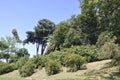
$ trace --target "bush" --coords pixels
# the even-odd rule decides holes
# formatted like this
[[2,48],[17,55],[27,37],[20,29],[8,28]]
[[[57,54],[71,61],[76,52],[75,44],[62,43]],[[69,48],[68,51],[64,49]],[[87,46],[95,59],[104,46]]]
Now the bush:
[[47,55],[47,60],[55,60],[59,61],[59,59],[62,53],[60,51],[56,51],[54,52],[53,52]]
[[32,75],[33,74],[35,69],[35,64],[31,61],[27,61],[29,62],[26,62],[24,66],[22,66],[19,70],[19,72],[22,77],[26,77]]
[[14,69],[19,69],[21,67],[28,61],[29,57],[30,56],[25,55],[27,56],[22,57],[17,60],[17,62],[13,63],[14,65]]
[[102,32],[98,37],[96,44],[97,47],[100,48],[106,43],[104,42],[109,42],[113,37],[113,36],[112,32],[110,32],[104,31],[106,32]]
[[36,55],[38,56],[34,56],[32,59],[33,62],[36,66],[36,68],[40,67],[44,67],[45,65],[46,60],[46,56],[44,55]]
[[115,55],[112,60],[112,65],[120,65],[120,53],[119,55]]
[[80,55],[86,58],[86,61],[89,62],[97,61],[98,59],[98,54],[97,56],[98,49],[94,46],[87,45],[85,46],[80,46],[79,50],[77,51],[79,51],[79,55]]
[[59,62],[52,60],[48,60],[50,61],[47,61],[45,65],[45,69],[48,75],[51,75],[59,73],[61,70],[61,64]]
[[71,68],[70,71],[76,71],[81,69],[81,67],[85,62],[85,58],[77,54],[70,54],[66,56],[65,55],[64,62],[64,63],[66,67],[70,67]]
[[72,46],[71,48],[63,49],[62,52],[64,55],[67,54],[73,54],[71,53],[79,54],[81,56],[85,57],[87,62],[91,62],[99,60],[98,59],[98,55],[97,54],[98,50],[95,46],[91,46],[87,45],[85,46]]
[[105,59],[112,59],[115,55],[119,54],[120,51],[118,50],[120,49],[117,43],[116,45],[112,39],[111,41],[107,42],[99,49],[98,53],[99,59],[102,59],[100,60]]
[[61,65],[65,66],[65,61],[64,63],[65,57],[66,56],[70,54],[71,53],[62,53],[59,60],[60,60]]
[[10,72],[14,70],[12,65],[7,63],[0,62],[0,75],[6,73]]

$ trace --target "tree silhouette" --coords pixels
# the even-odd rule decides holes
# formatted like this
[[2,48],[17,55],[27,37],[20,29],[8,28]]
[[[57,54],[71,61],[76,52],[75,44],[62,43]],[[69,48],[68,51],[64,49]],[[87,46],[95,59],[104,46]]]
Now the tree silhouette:
[[39,47],[41,44],[41,55],[43,55],[45,49],[47,44],[46,45],[48,37],[51,33],[52,35],[53,29],[54,31],[55,24],[49,20],[47,19],[43,19],[39,21],[38,22],[37,26],[35,26],[34,31],[27,31],[26,33],[27,35],[27,39],[24,40],[24,43],[30,43],[28,42],[35,44],[36,42],[36,53],[37,55],[39,51]]

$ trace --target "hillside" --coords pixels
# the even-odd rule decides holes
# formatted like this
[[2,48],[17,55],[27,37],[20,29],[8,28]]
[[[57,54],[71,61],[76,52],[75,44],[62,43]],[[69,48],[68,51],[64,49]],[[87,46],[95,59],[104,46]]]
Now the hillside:
[[110,80],[112,78],[112,74],[114,71],[114,74],[117,70],[117,67],[108,67],[107,63],[108,64],[109,64],[111,60],[102,60],[104,61],[99,61],[86,64],[87,69],[85,70],[80,70],[76,72],[66,72],[66,69],[68,68],[63,67],[63,72],[60,73],[55,75],[49,76],[47,76],[46,72],[45,74],[45,70],[44,68],[41,70],[36,70],[36,71],[32,76],[24,78],[21,78],[18,72],[18,70],[16,70],[7,74],[1,75],[0,76],[0,80]]

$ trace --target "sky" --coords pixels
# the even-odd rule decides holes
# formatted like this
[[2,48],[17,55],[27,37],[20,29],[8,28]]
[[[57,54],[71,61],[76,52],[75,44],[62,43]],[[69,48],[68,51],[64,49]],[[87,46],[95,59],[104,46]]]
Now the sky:
[[[0,0],[0,37],[12,36],[12,32],[11,34],[12,29],[17,29],[20,39],[24,40],[26,37],[26,31],[32,31],[35,26],[36,26],[38,21],[44,18],[44,19],[48,19],[57,24],[62,21],[69,19],[72,15],[77,14],[75,15],[80,14],[80,12],[79,5],[80,5],[78,0]],[[36,50],[35,49],[35,45],[33,45],[29,44],[31,45],[26,45],[26,47],[31,55],[35,55]]]

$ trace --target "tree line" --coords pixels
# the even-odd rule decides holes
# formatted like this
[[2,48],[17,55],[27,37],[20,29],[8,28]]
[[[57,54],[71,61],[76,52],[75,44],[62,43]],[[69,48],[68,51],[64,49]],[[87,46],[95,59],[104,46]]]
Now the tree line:
[[[32,64],[31,62],[29,63],[24,62],[25,60],[29,60],[29,54],[26,48],[21,48],[20,49],[16,47],[16,43],[22,44],[24,45],[30,43],[35,44],[36,48],[36,54],[37,55],[32,58],[33,63],[35,63],[37,69],[41,64],[43,68],[44,66],[45,68],[45,62],[47,65],[47,70],[50,65],[55,66],[54,59],[57,61],[55,63],[59,62],[61,63],[57,63],[63,66],[67,66],[65,65],[72,67],[75,71],[80,69],[82,64],[86,61],[89,62],[106,59],[113,59],[115,55],[119,56],[120,49],[119,45],[120,45],[120,17],[120,1],[118,0],[79,0],[81,12],[82,13],[77,15],[73,15],[68,19],[57,24],[56,24],[50,20],[46,19],[42,19],[38,21],[37,25],[33,28],[33,31],[27,31],[26,34],[27,34],[26,39],[22,40],[20,40],[19,35],[16,29],[12,30],[13,37],[9,37],[3,38],[0,39],[0,59],[6,59],[6,62],[13,63],[17,64],[16,68],[18,68],[22,66],[22,65],[26,63],[28,65],[24,66],[26,68]],[[39,55],[39,49],[41,45],[41,51]],[[22,69],[24,72],[24,68],[21,68],[20,70],[22,73]],[[53,60],[53,61],[48,62],[46,61],[52,60]],[[57,65],[57,68],[61,66]],[[117,58],[114,59],[118,59],[118,57]]]

